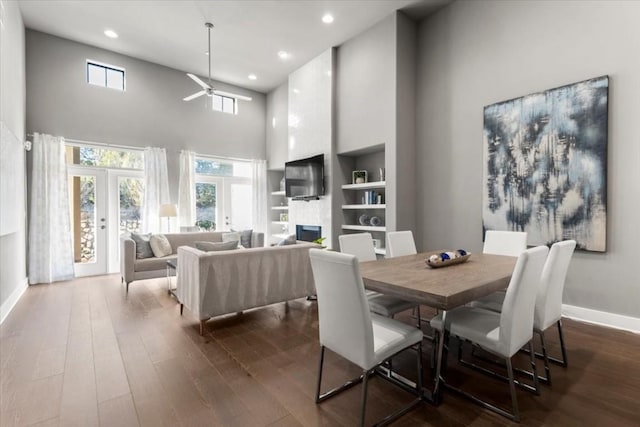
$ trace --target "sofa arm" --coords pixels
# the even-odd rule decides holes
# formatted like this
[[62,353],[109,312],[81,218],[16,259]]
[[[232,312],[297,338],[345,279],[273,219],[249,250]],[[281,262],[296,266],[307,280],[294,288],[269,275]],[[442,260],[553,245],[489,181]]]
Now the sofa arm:
[[251,247],[253,248],[260,247],[264,247],[264,233],[260,232],[253,232],[252,235]]
[[136,255],[136,246],[135,241],[129,238],[121,238],[120,265],[120,269],[121,275],[124,281],[128,284],[134,280],[135,267]]
[[[178,249],[178,260],[177,283],[176,295],[178,300],[195,316],[202,320],[200,316],[202,303],[201,295],[204,287],[206,287],[206,283],[203,283],[204,278],[200,275],[201,263],[201,257],[206,253],[197,249],[186,246],[180,246]],[[205,314],[204,319],[208,318]]]

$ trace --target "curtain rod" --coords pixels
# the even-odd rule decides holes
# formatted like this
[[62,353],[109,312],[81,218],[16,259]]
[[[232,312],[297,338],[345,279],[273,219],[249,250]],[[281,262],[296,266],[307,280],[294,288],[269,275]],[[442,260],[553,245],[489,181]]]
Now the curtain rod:
[[[122,149],[130,151],[144,151],[144,147],[137,147],[106,143],[68,138],[62,137],[68,145],[84,145],[104,147],[115,148]],[[28,133],[26,137],[32,137],[35,135],[32,133]]]

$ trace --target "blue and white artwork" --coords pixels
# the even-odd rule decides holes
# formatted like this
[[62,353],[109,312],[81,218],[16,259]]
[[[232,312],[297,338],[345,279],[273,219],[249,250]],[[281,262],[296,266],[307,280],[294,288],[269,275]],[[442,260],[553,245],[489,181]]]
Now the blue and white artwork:
[[484,107],[484,159],[483,224],[484,230],[527,231],[529,245],[549,244],[566,239],[575,239],[580,250],[604,252],[606,249],[608,97],[608,76],[603,76]]

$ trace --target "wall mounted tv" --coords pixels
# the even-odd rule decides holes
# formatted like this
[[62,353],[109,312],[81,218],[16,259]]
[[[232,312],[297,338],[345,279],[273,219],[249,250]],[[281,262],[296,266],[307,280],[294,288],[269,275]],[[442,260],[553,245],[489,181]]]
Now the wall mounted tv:
[[320,154],[312,157],[288,162],[285,163],[285,189],[286,197],[290,197],[294,200],[308,200],[319,199],[320,196],[325,194],[324,185],[324,154]]

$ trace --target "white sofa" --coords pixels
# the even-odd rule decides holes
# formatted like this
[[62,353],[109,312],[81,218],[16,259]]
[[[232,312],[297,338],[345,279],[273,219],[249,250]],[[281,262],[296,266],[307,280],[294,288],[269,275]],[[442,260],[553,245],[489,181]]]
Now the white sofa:
[[[167,260],[177,259],[179,246],[194,246],[196,241],[222,242],[222,235],[226,232],[185,232],[183,233],[169,233],[165,234],[172,247],[173,254],[163,257],[155,257],[140,259],[136,259],[136,244],[134,240],[127,236],[121,238],[120,269],[122,281],[126,283],[127,292],[130,283],[136,280],[140,280],[163,277],[166,275]],[[251,243],[252,247],[259,247],[264,246],[264,233],[253,232]]]
[[315,294],[315,286],[309,256],[309,249],[321,247],[315,244],[306,242],[293,245],[233,250],[229,251],[204,252],[194,248],[182,246],[178,251],[177,299],[200,320],[200,333],[202,334],[204,323],[212,317],[309,296]]

